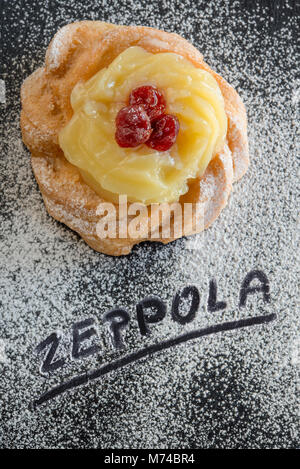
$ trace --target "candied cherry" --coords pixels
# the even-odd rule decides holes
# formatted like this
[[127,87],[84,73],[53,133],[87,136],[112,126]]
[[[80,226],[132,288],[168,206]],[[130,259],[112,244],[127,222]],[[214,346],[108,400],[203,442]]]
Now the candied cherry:
[[140,86],[132,91],[129,98],[129,105],[143,105],[151,121],[152,121],[164,114],[166,107],[166,102],[164,97],[160,90],[153,86]]
[[115,137],[117,142],[120,147],[135,147],[141,144],[146,142],[149,138],[151,134],[152,130],[150,120],[143,106],[139,105],[131,105],[125,107],[121,109],[117,115],[116,120],[116,130]]
[[146,145],[155,150],[160,151],[165,151],[169,150],[176,140],[179,130],[179,122],[176,116],[166,114],[152,122],[152,126],[153,130],[148,141],[146,141]]

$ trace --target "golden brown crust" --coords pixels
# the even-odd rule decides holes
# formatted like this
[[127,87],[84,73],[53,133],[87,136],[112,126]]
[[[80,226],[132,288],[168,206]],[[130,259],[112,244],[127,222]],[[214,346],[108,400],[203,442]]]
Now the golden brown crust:
[[[147,218],[141,222],[142,237],[138,239],[101,239],[97,236],[96,227],[99,217],[96,212],[99,204],[103,201],[82,179],[77,169],[66,160],[58,144],[58,133],[71,117],[70,93],[78,80],[87,80],[100,69],[106,66],[125,49],[133,45],[138,45],[153,53],[170,51],[178,53],[188,59],[197,67],[207,69],[217,80],[225,100],[225,108],[228,119],[227,142],[222,151],[213,158],[203,176],[190,184],[188,193],[181,197],[180,203],[188,202],[201,205],[204,213],[203,228],[207,228],[217,217],[226,204],[233,182],[244,174],[248,166],[247,120],[244,105],[235,90],[221,77],[209,68],[202,56],[192,45],[178,35],[143,27],[116,26],[101,22],[84,21],[66,26],[59,31],[51,42],[46,54],[45,67],[36,70],[23,84],[21,92],[22,105],[21,124],[23,140],[31,152],[33,170],[43,196],[47,210],[53,217],[66,224],[78,233],[95,250],[112,255],[122,255],[130,252],[134,244],[150,239]],[[166,243],[171,241],[177,237],[155,239]],[[188,235],[194,232],[191,225]]]

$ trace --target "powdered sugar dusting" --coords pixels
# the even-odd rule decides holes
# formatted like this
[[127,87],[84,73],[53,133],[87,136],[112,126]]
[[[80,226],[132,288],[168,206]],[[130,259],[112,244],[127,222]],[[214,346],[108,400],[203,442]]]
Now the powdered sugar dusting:
[[[1,79],[5,80],[7,106],[2,107],[3,123],[0,142],[1,215],[0,337],[5,343],[6,361],[0,363],[1,420],[0,446],[12,448],[223,448],[299,448],[299,373],[298,360],[299,338],[299,314],[296,308],[297,262],[297,195],[296,136],[299,126],[299,112],[295,93],[297,53],[295,44],[296,16],[288,16],[289,7],[284,7],[278,24],[272,8],[255,6],[241,12],[239,2],[220,2],[167,1],[69,2],[57,0],[48,2],[26,2],[6,2],[3,10],[4,24]],[[29,155],[21,143],[19,124],[19,88],[24,78],[42,64],[46,47],[56,31],[66,23],[86,18],[129,24],[145,24],[181,34],[199,48],[207,61],[241,93],[248,110],[251,165],[245,177],[235,185],[227,207],[211,228],[197,236],[198,250],[184,250],[186,240],[182,239],[166,246],[149,242],[136,247],[129,257],[114,258],[94,252],[73,232],[50,217],[46,211],[31,169]],[[215,335],[159,353],[55,399],[35,413],[28,411],[28,403],[47,389],[103,363],[195,328],[276,311],[278,320],[269,325]],[[100,354],[81,360],[69,360],[72,323],[94,317],[99,334]],[[174,292],[188,284],[197,285],[201,296],[199,310],[193,323],[182,326],[171,320],[170,308]],[[168,304],[168,314],[161,323],[151,325],[152,335],[142,338],[137,327],[135,304],[147,295],[158,295]],[[60,331],[64,338],[58,353],[67,357],[66,366],[47,377],[40,374],[40,357],[34,353],[35,345],[55,331]],[[131,316],[130,327],[126,333],[126,349],[119,353],[112,349],[101,316],[116,305],[126,308]],[[245,309],[238,309],[239,288],[246,273],[255,268],[262,269],[270,279],[271,303],[266,306],[259,295],[252,295]],[[213,313],[207,311],[208,281],[214,277],[218,284],[218,299],[227,301],[227,309]]]
[[53,71],[59,68],[61,63],[61,59],[64,55],[66,45],[67,41],[67,37],[70,33],[73,28],[67,25],[60,29],[56,34],[53,40],[47,56],[48,62],[48,68]]
[[0,102],[1,104],[5,104],[6,102],[6,94],[5,81],[1,79],[0,80]]

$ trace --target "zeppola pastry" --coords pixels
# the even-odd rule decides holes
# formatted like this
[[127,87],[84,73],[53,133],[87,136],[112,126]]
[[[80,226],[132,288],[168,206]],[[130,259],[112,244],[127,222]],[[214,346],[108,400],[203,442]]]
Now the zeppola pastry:
[[[21,123],[23,141],[30,151],[33,170],[49,214],[74,230],[95,250],[112,255],[127,255],[135,244],[148,240],[167,243],[183,235],[189,235],[205,229],[216,219],[227,202],[233,183],[243,176],[249,165],[246,114],[244,106],[236,91],[204,62],[201,54],[181,36],[146,27],[118,26],[96,21],[84,21],[65,26],[55,35],[48,48],[44,66],[38,69],[23,82],[21,93],[22,104]],[[184,221],[184,231],[176,230],[175,205]],[[105,233],[98,228],[104,219],[113,233]],[[165,214],[169,216],[169,231],[164,235]],[[136,219],[136,233],[130,227]],[[183,212],[186,206],[191,210]]]

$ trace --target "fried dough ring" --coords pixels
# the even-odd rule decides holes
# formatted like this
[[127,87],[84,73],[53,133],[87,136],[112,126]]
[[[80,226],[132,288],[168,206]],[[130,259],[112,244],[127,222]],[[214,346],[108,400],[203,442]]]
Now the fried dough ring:
[[[189,60],[197,67],[205,69],[212,74],[218,83],[225,101],[225,109],[228,119],[228,129],[226,142],[222,151],[214,156],[202,177],[191,181],[188,192],[180,198],[179,203],[199,203],[203,209],[202,229],[208,227],[217,217],[226,204],[234,181],[238,180],[246,171],[249,163],[247,135],[247,121],[244,105],[235,90],[221,77],[206,65],[202,56],[193,46],[180,36],[146,27],[135,27],[117,26],[101,22],[85,21],[65,26],[55,35],[48,48],[44,67],[38,69],[23,82],[21,93],[22,106],[21,117],[22,138],[32,155],[32,167],[49,214],[74,230],[95,250],[114,256],[128,254],[134,245],[142,241],[151,240],[148,225],[148,218],[141,221],[141,238],[111,239],[101,239],[97,236],[96,227],[100,217],[96,213],[98,205],[104,201],[83,181],[77,168],[68,162],[58,144],[58,134],[71,118],[73,113],[70,102],[70,95],[76,83],[80,80],[87,80],[103,67],[107,67],[118,55],[130,46],[137,45],[152,53],[165,52],[175,52]],[[168,243],[176,237],[165,239],[161,237],[154,240]],[[186,234],[194,233],[192,225]],[[118,214],[119,206],[115,205]]]

